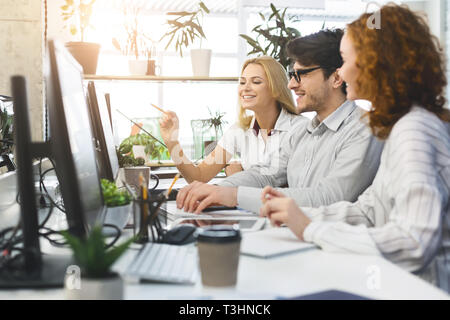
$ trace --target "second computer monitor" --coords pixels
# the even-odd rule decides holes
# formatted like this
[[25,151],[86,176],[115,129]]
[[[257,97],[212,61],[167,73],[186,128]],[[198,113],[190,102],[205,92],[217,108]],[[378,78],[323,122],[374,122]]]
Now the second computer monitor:
[[104,95],[98,93],[94,84],[91,80],[88,84],[88,93],[91,117],[95,140],[97,145],[96,152],[100,176],[113,182],[117,177],[119,169],[119,164],[115,147],[111,124],[105,98]]

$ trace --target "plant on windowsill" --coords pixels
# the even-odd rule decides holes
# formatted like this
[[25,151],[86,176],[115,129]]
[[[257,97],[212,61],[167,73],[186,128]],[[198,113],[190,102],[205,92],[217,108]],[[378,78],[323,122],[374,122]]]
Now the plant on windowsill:
[[80,34],[80,41],[70,42],[65,44],[66,47],[83,68],[84,74],[96,74],[97,65],[100,48],[99,43],[85,42],[85,35],[87,30],[93,27],[90,22],[94,5],[97,0],[65,0],[65,3],[60,8],[62,12],[61,14],[64,21],[69,23],[64,25],[64,28],[69,28],[70,32],[73,36]]
[[301,33],[297,29],[287,26],[287,23],[291,24],[299,21],[295,16],[291,17],[286,17],[286,7],[282,12],[271,3],[270,6],[272,12],[267,19],[262,13],[258,13],[264,22],[256,26],[251,31],[257,33],[256,38],[252,39],[250,36],[243,34],[238,35],[246,40],[248,44],[253,48],[248,52],[248,56],[255,54],[259,56],[264,55],[270,56],[277,60],[287,70],[291,62],[286,52],[286,45],[290,40],[301,36]]
[[112,266],[124,252],[134,240],[134,237],[114,247],[108,249],[103,235],[101,226],[95,226],[91,231],[87,238],[81,239],[72,235],[68,232],[61,232],[72,251],[76,265],[70,266],[72,272],[77,271],[81,278],[76,278],[77,273],[67,275],[65,281],[65,291],[66,299],[86,300],[103,299],[111,299],[116,300],[123,299],[123,280],[119,275],[111,270]]
[[208,109],[210,116],[208,119],[194,120],[191,121],[191,126],[193,130],[194,140],[194,158],[198,159],[199,157],[204,158],[216,147],[218,141],[223,133],[223,125],[227,123],[223,118],[225,115],[225,113],[221,113],[217,110],[214,114],[208,107]]
[[135,75],[155,75],[155,63],[156,49],[154,41],[146,34],[140,25],[140,8],[125,6],[123,10],[125,37],[121,39],[120,37],[113,37],[112,42],[113,46],[118,50],[122,52],[125,56],[130,57],[128,63],[130,74]]
[[200,41],[200,49],[191,49],[190,51],[193,73],[194,76],[205,77],[209,76],[211,53],[211,49],[202,49],[202,39],[206,39],[206,37],[202,27],[204,15],[210,12],[204,3],[200,0],[197,10],[188,12],[187,11],[175,12],[168,12],[167,16],[176,16],[172,19],[167,20],[167,24],[170,29],[162,36],[160,40],[167,38],[169,39],[165,49],[169,47],[176,38],[175,51],[179,53],[182,58],[183,56],[183,47],[187,49],[191,45],[192,45],[197,37]]

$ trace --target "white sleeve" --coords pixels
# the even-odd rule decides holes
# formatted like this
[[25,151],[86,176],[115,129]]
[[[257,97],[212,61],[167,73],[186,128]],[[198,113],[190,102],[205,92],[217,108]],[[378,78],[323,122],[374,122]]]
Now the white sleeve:
[[227,130],[218,142],[219,147],[220,146],[229,153],[234,156],[235,154],[239,154],[240,156],[241,147],[241,143],[243,139],[243,129],[239,127],[240,126],[236,123],[235,123]]

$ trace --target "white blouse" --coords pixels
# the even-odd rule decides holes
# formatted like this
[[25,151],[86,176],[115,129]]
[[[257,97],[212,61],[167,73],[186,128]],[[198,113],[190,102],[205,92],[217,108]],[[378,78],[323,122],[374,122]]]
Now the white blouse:
[[254,116],[250,125],[249,129],[245,130],[240,127],[238,122],[231,126],[224,134],[217,144],[229,153],[239,157],[243,169],[247,170],[254,165],[263,165],[269,162],[274,153],[278,153],[282,142],[290,135],[289,133],[299,125],[306,125],[308,121],[306,117],[299,115],[291,114],[282,109],[273,129],[265,142],[262,136],[259,126]]

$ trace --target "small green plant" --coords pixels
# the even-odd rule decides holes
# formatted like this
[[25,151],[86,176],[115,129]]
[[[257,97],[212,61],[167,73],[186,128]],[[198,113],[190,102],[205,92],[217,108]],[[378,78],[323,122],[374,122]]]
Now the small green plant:
[[71,20],[70,26],[64,24],[64,28],[68,27],[72,35],[76,35],[79,31],[81,42],[85,41],[84,40],[85,34],[86,29],[90,27],[93,28],[90,22],[94,4],[95,4],[96,0],[81,0],[77,1],[73,0],[65,0],[65,4],[61,7],[63,20],[66,21]]
[[108,250],[105,242],[105,238],[102,233],[102,228],[99,226],[95,226],[91,231],[89,235],[86,239],[81,239],[72,235],[66,231],[62,232],[63,237],[65,238],[73,253],[75,261],[81,269],[81,272],[84,277],[91,278],[107,278],[113,275],[113,273],[110,268],[129,246],[134,241],[134,237],[121,244]]
[[169,40],[165,48],[166,50],[172,42],[176,36],[175,51],[179,52],[180,56],[183,57],[183,47],[187,48],[193,43],[195,38],[200,38],[200,48],[202,39],[206,39],[200,19],[203,19],[204,14],[208,14],[210,11],[201,0],[198,5],[198,10],[190,12],[185,11],[177,12],[168,12],[167,15],[172,16],[178,16],[171,20],[167,20],[170,30],[165,33],[160,39],[169,38]]
[[[0,100],[0,155],[4,155],[12,153],[13,139],[13,134],[12,130],[13,124],[13,117],[10,113],[9,115],[6,108],[2,107],[2,100]],[[10,97],[1,96],[6,98]],[[9,99],[4,101],[10,101]]]
[[[256,39],[252,39],[249,35],[240,34],[239,36],[245,39],[252,48],[247,55],[258,54],[258,56],[263,55],[271,56],[287,69],[291,62],[286,52],[286,45],[290,40],[301,36],[301,33],[297,29],[287,26],[286,21],[286,8],[280,13],[281,9],[277,9],[271,2],[270,7],[272,11],[271,15],[267,19],[262,13],[258,13],[263,20],[263,24],[258,25],[253,28],[252,31],[257,33]],[[287,22],[292,23],[300,21],[295,16],[287,19]]]
[[145,165],[145,159],[139,158],[135,159],[133,152],[133,146],[138,145],[145,146],[144,152],[152,159],[160,160],[164,157],[170,157],[170,156],[166,147],[162,145],[147,134],[137,134],[129,137],[123,140],[120,145],[118,150],[119,160],[119,166],[123,167],[141,165]]
[[131,197],[126,190],[119,191],[115,183],[105,179],[101,179],[101,184],[104,201],[107,207],[114,207],[126,205],[131,202]]

